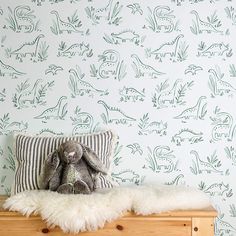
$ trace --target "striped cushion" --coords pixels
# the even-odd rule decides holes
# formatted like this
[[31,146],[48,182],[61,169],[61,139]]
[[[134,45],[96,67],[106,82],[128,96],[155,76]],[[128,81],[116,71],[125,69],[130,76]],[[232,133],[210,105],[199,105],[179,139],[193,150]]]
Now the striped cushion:
[[[28,136],[21,134],[17,134],[15,137],[15,155],[17,163],[15,172],[14,181],[11,192],[11,195],[27,190],[39,189],[39,175],[44,162],[48,155],[50,153],[59,147],[59,145],[66,141],[71,140],[75,140],[83,144],[89,146],[93,150],[94,150],[105,166],[109,169],[116,139],[116,135],[110,131],[106,131],[100,133],[69,137],[59,136],[44,137],[40,136]],[[95,181],[95,188],[109,188],[114,186],[109,175],[105,175],[99,174]]]

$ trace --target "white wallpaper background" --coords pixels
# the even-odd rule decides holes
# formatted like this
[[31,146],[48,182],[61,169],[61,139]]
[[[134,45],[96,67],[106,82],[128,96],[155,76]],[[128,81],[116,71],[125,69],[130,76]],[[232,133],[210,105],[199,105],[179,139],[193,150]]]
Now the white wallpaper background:
[[144,1],[52,0],[1,0],[0,7],[0,194],[9,194],[15,168],[11,136],[14,131],[21,131],[31,134],[76,134],[97,131],[110,128],[116,131],[119,136],[113,167],[113,179],[122,184],[138,184],[152,182],[176,185],[183,184],[197,187],[211,196],[213,204],[220,213],[216,221],[216,235],[227,236],[236,235],[236,189],[235,185],[236,171],[236,147],[235,140],[236,111],[235,107],[236,95],[236,5],[235,1],[181,0]]

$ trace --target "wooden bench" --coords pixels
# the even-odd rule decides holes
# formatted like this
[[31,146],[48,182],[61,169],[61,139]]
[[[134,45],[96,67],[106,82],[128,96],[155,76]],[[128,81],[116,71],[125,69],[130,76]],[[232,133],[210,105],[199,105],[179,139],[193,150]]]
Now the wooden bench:
[[[99,230],[92,232],[78,233],[82,236],[160,236],[214,236],[214,219],[217,215],[217,212],[212,208],[207,209],[180,211],[173,211],[165,213],[156,214],[145,216],[138,216],[133,213],[127,213],[121,218],[105,225],[105,227]],[[3,209],[2,205],[6,198],[6,197],[0,195],[0,236],[40,236],[44,235],[57,236],[73,236],[76,234],[66,234],[61,231],[59,227],[51,229],[46,226],[46,223],[41,220],[40,216],[31,216],[28,218],[16,212],[10,212]]]

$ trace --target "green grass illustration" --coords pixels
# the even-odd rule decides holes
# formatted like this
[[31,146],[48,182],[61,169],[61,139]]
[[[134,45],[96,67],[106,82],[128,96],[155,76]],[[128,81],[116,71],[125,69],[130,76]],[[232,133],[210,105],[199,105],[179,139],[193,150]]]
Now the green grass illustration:
[[155,32],[156,28],[155,20],[153,18],[153,13],[150,7],[148,7],[148,18],[147,16],[146,20],[148,23],[148,28],[149,28],[153,31]]
[[231,217],[236,217],[236,208],[235,204],[230,204],[230,208],[229,212]]
[[230,67],[229,71],[230,75],[230,77],[236,77],[236,69],[234,64],[230,64],[229,67]]
[[90,64],[90,73],[91,77],[97,77],[98,75],[98,71],[93,63],[91,66]]
[[118,69],[117,74],[118,81],[120,81],[125,78],[126,74],[127,76],[126,68],[126,64],[125,66],[123,59],[120,64]]
[[16,168],[15,161],[15,159],[14,154],[12,149],[8,146],[8,155],[6,159],[6,160],[8,163],[8,165],[9,169],[13,171],[14,173]]
[[236,12],[235,7],[234,9],[231,5],[231,7],[226,7],[225,10],[227,17],[232,20],[232,24],[235,25],[236,23]]
[[59,30],[57,24],[57,23],[53,18],[52,22],[52,26],[50,26],[50,28],[53,34],[58,35],[59,34]]
[[38,55],[39,62],[40,60],[41,62],[46,60],[48,57],[48,53],[49,45],[45,42],[41,42],[39,46]]
[[117,141],[114,151],[113,163],[116,167],[117,166],[121,163],[123,158],[120,154],[121,151],[123,147],[123,145],[122,145],[118,142]]
[[188,55],[187,52],[189,45],[186,44],[186,42],[180,42],[179,49],[177,53],[177,61],[180,61],[181,62],[187,59]]
[[192,26],[190,26],[190,29],[192,33],[196,35],[199,34],[197,25],[196,21],[192,20]]
[[108,17],[107,19],[109,24],[119,25],[121,23],[122,19],[122,17],[120,15],[121,11],[123,7],[123,5],[121,5],[119,1],[117,1],[114,6],[114,7],[110,9],[108,13]]

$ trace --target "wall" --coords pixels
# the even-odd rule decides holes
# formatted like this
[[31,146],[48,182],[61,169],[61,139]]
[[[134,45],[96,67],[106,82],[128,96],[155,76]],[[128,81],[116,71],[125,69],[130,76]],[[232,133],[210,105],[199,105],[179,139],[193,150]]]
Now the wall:
[[15,167],[11,139],[11,134],[15,131],[40,134],[76,134],[96,131],[107,128],[115,129],[120,138],[116,150],[114,161],[113,178],[122,184],[138,184],[152,182],[176,185],[185,184],[199,188],[211,197],[214,205],[220,213],[217,219],[216,235],[236,235],[235,174],[236,157],[235,134],[236,111],[234,107],[235,102],[236,82],[235,54],[236,18],[235,1],[194,1],[190,0],[176,1],[132,1],[40,0],[24,0],[13,1],[1,0],[0,7],[0,130],[0,168],[1,194],[9,193]]

